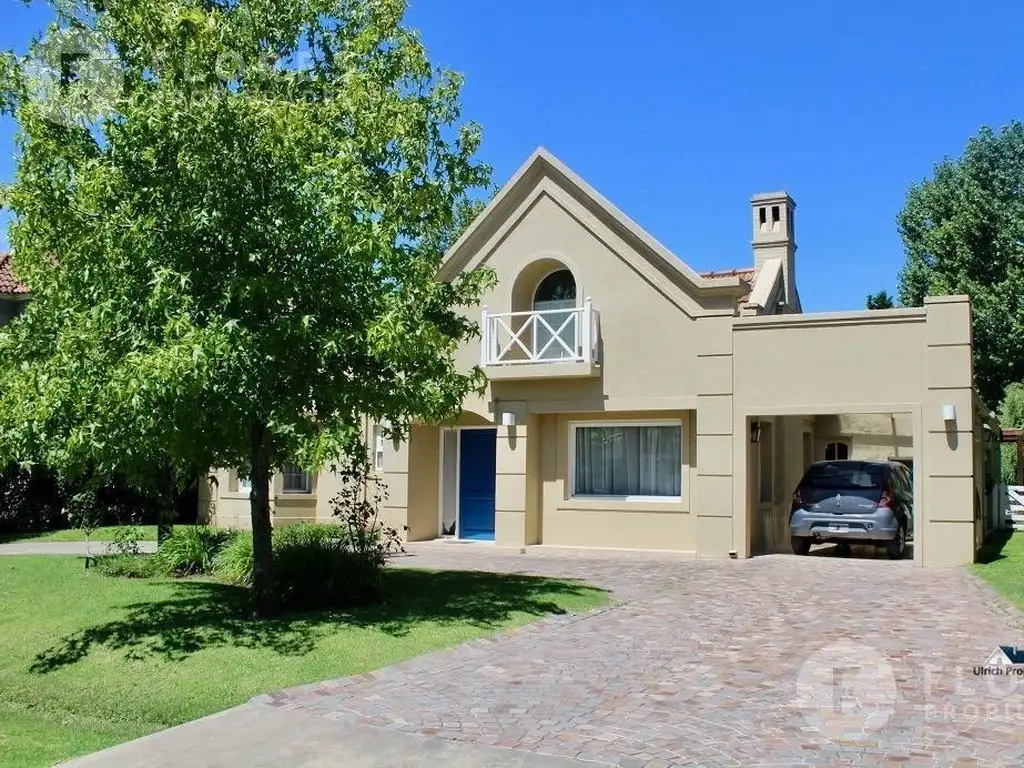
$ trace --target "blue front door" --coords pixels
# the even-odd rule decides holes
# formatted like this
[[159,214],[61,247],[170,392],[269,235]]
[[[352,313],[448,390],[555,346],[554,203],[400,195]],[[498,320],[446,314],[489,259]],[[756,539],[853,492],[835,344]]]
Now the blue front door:
[[495,531],[496,429],[460,429],[459,518],[459,537],[466,539],[493,540]]

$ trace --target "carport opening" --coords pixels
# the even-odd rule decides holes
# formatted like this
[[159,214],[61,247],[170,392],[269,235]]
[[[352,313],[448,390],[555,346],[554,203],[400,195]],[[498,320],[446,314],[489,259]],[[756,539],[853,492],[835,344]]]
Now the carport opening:
[[913,559],[914,529],[918,519],[914,512],[915,486],[914,460],[915,454],[913,414],[908,413],[826,413],[811,415],[771,415],[751,418],[748,484],[752,553],[871,558],[886,560]]

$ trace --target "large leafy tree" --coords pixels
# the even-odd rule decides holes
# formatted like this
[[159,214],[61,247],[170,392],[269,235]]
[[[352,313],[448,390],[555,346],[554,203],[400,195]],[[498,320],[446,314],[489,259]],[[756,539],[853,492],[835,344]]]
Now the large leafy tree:
[[903,306],[919,306],[926,295],[966,293],[973,299],[976,383],[984,399],[995,406],[1008,383],[1024,380],[1024,357],[1021,353],[1024,336],[1024,138],[1024,125],[1015,121],[997,132],[985,127],[969,141],[961,158],[944,160],[935,167],[933,177],[911,187],[898,222],[906,253],[906,262],[900,274],[899,297]]
[[[1024,384],[1017,381],[1007,386],[998,413],[1001,426],[1005,428],[1024,428]],[[1018,475],[1017,458],[1017,446],[1013,444],[1001,444],[1001,481],[1008,484],[1016,484]]]
[[144,473],[163,456],[190,467],[237,467],[253,481],[254,602],[262,613],[273,609],[269,482],[274,470],[292,462],[314,470],[362,449],[360,424],[365,416],[387,423],[398,437],[415,421],[444,419],[483,381],[479,370],[457,370],[454,353],[477,329],[458,309],[476,303],[493,276],[479,271],[446,284],[434,280],[445,247],[462,225],[475,191],[487,186],[490,169],[475,160],[480,131],[460,118],[460,76],[432,67],[416,34],[403,26],[404,0],[52,0],[58,20],[36,47],[37,60],[59,41],[91,41],[86,55],[60,55],[55,81],[39,81],[47,69],[9,54],[2,62],[2,104],[19,122],[17,180],[6,190],[17,273],[34,292],[27,313],[0,334],[0,443],[15,456],[30,455],[65,471]]

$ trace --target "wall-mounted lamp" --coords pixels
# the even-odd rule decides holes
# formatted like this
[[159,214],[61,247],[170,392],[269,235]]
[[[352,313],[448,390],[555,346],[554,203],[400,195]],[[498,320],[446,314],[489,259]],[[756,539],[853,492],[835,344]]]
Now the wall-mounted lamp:
[[501,419],[501,423],[503,427],[512,427],[516,425],[516,418],[514,413],[506,411],[502,413]]
[[951,404],[945,404],[942,408],[942,413],[943,421],[948,422],[956,422],[956,412],[955,405]]
[[750,443],[759,443],[761,435],[761,426],[759,420],[755,420],[751,422],[750,437]]

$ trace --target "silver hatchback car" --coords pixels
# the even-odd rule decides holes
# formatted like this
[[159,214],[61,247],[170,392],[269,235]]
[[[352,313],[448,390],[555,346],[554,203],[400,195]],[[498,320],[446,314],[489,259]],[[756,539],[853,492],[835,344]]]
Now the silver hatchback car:
[[909,470],[902,463],[887,461],[838,460],[817,462],[808,468],[793,494],[790,521],[791,545],[797,555],[806,555],[813,543],[835,542],[844,545],[859,543],[884,546],[892,559],[902,559],[905,555],[907,539],[913,529],[913,485]]

